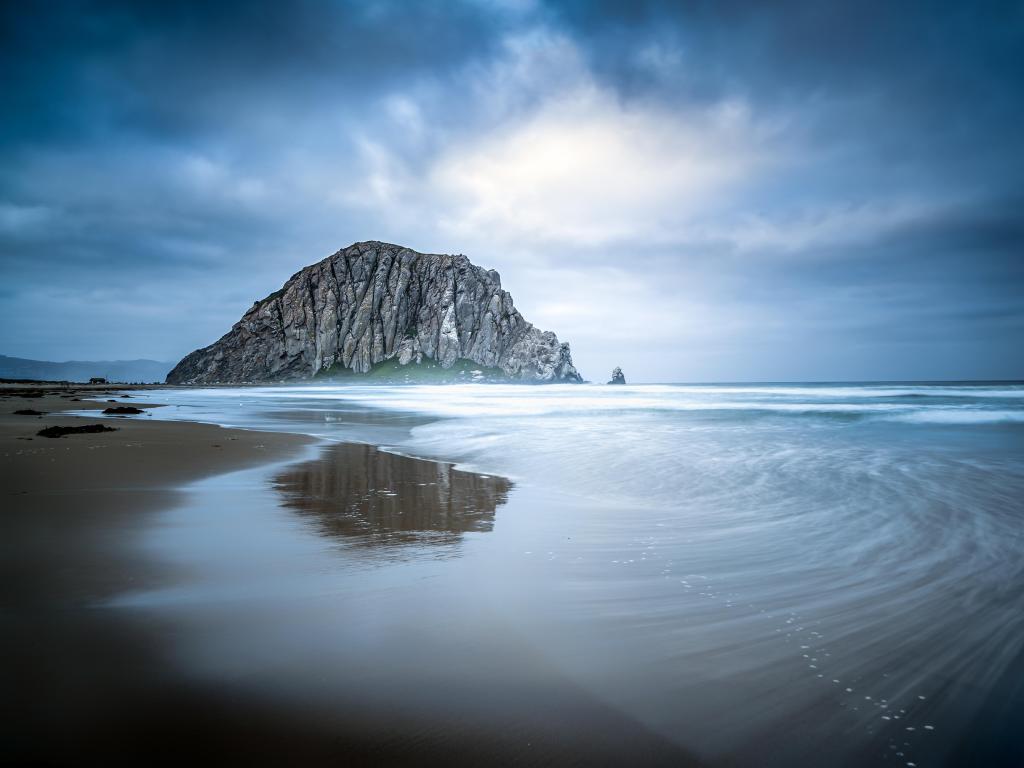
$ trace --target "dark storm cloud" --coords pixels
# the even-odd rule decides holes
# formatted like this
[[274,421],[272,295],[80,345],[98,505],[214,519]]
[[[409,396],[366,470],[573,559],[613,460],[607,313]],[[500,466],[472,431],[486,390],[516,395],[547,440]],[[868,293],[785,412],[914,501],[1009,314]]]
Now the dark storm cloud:
[[[634,378],[841,378],[957,376],[1024,376],[1011,351],[1024,317],[1021,202],[1024,198],[1024,5],[1017,3],[936,3],[402,2],[190,3],[68,2],[0,5],[0,320],[2,353],[41,357],[176,357],[219,336],[253,299],[273,289],[297,268],[357,239],[392,238],[423,250],[461,251],[500,270],[529,317],[570,337],[584,370],[606,367],[607,336],[592,329],[620,325]],[[940,342],[957,338],[959,361]]]
[[[486,51],[496,40],[490,30],[496,17],[483,6],[391,3],[199,3],[67,2],[0,5],[0,115],[0,256],[6,290],[0,310],[6,351],[27,356],[99,355],[104,351],[171,358],[219,334],[255,295],[339,243],[335,235],[316,238],[320,225],[302,220],[305,213],[324,220],[315,200],[282,203],[272,192],[288,181],[288,168],[263,161],[297,147],[316,154],[329,121],[339,144],[345,145],[343,119],[356,119],[378,93],[420,77],[437,77]],[[263,177],[245,187],[248,169]],[[351,183],[340,167],[338,185]]]
[[[1024,78],[1024,4],[1017,2],[886,2],[879,0],[851,3],[777,2],[680,3],[643,1],[626,3],[574,2],[561,5],[556,14],[582,37],[596,69],[627,96],[718,100],[725,94],[744,98],[763,105],[790,105],[801,109],[802,130],[819,142],[847,142],[897,173],[919,174],[925,177],[956,172],[970,177],[974,169],[985,175],[1001,166],[1019,182],[1024,163],[1017,127],[1024,121],[1024,100],[1019,96]],[[664,69],[657,67],[659,54],[666,59]]]
[[484,51],[493,38],[486,9],[471,5],[434,5],[395,2],[333,3],[302,0],[295,2],[140,3],[132,2],[5,3],[0,11],[0,62],[10,84],[2,91],[5,140],[90,139],[123,132],[149,134],[161,139],[217,129],[224,121],[233,124],[253,111],[298,108],[311,99],[357,100],[397,79],[423,72],[438,73]]

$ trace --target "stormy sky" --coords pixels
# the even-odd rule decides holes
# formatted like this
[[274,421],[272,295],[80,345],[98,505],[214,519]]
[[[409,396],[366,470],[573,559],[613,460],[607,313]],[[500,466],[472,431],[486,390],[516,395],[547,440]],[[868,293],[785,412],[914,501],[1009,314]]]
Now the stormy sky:
[[1024,378],[1024,5],[1019,3],[809,2],[327,2],[282,3],[9,2],[0,10],[0,354],[46,359],[177,358],[220,337],[254,300],[279,287],[292,273],[357,240],[379,239],[428,252],[461,253],[498,272],[526,318],[569,342],[583,375],[600,380],[617,364],[635,381]]

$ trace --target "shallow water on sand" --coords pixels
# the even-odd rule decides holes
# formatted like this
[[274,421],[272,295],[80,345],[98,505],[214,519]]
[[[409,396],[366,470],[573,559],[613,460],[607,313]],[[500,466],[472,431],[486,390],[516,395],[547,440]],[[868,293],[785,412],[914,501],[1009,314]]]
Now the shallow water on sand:
[[152,398],[169,404],[153,416],[305,432],[336,441],[296,464],[242,472],[200,483],[143,543],[160,557],[187,566],[188,578],[166,589],[126,595],[117,603],[126,610],[156,613],[181,625],[177,655],[187,673],[347,718],[411,743],[484,740],[516,759],[554,759],[587,753],[646,762],[686,757],[743,765],[1021,765],[1024,757],[1019,715],[1024,698],[1024,387],[1012,385],[845,385],[348,387],[170,390]]

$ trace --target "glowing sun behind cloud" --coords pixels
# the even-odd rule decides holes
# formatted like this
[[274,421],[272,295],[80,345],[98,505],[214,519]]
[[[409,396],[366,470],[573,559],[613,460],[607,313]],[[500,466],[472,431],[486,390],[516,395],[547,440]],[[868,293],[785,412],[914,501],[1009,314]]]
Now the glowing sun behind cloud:
[[748,110],[741,103],[726,103],[707,110],[673,113],[652,107],[623,105],[606,92],[589,87],[548,102],[518,125],[488,135],[470,145],[457,147],[438,160],[430,185],[452,201],[454,213],[442,221],[455,232],[489,231],[500,236],[595,245],[637,236],[658,239],[669,237],[689,218],[712,204],[732,182],[748,177],[766,159]]

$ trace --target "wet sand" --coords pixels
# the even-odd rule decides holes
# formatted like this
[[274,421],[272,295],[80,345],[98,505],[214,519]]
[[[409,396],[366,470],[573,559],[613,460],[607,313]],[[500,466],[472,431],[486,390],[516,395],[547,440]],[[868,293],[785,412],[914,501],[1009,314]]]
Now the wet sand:
[[[107,534],[146,524],[149,514],[175,503],[177,487],[201,478],[292,455],[313,441],[302,436],[226,429],[211,425],[149,421],[143,416],[121,417],[102,416],[102,409],[113,406],[101,392],[102,402],[76,401],[48,392],[42,397],[20,397],[18,389],[0,389],[0,485],[3,490],[3,566],[8,604],[32,603],[49,594],[66,603],[101,599],[141,579],[152,578],[152,566],[133,563],[128,555],[105,539]],[[117,429],[113,432],[68,435],[60,438],[39,437],[37,433],[48,426],[77,426],[100,423]],[[159,406],[143,402],[144,392],[119,401],[147,410]],[[63,411],[96,410],[96,418],[64,415]],[[42,416],[14,415],[23,408],[46,413]],[[86,391],[71,396],[90,397]]]
[[460,471],[448,463],[401,456],[365,444],[339,443],[325,448],[316,460],[292,465],[274,477],[274,487],[281,495],[285,505],[303,517],[314,520],[321,535],[340,538],[364,547],[391,547],[406,544],[450,544],[458,541],[464,532],[486,532],[492,530],[496,509],[506,502],[512,484],[504,478]]
[[[823,765],[1020,766],[1023,646],[1020,505],[1024,477],[1018,388],[916,392],[858,387],[747,392],[686,387],[449,390],[442,399],[430,388],[254,388],[136,392],[128,402],[165,401],[141,420],[204,421],[320,436],[326,441],[289,457],[188,483],[166,482],[173,500],[151,513],[115,516],[91,508],[84,524],[37,531],[65,543],[72,558],[95,551],[98,572],[131,571],[92,600],[72,592],[82,578],[25,594],[22,628],[11,666],[4,754],[56,762],[255,762],[285,764],[476,764],[691,765],[695,753],[712,765],[809,767]],[[42,549],[23,569],[36,578],[60,573],[65,560]],[[126,476],[107,468],[112,487],[131,492]],[[950,413],[983,420],[967,427],[946,423]]]
[[[0,760],[5,764],[82,765],[104,760],[173,763],[201,756],[244,760],[245,756],[301,755],[330,746],[306,735],[313,727],[224,694],[192,686],[165,663],[163,653],[174,640],[174,628],[131,622],[98,605],[122,591],[175,579],[175,574],[126,546],[132,536],[181,499],[177,487],[203,477],[294,455],[312,441],[299,436],[230,430],[208,425],[146,421],[144,417],[112,418],[98,415],[108,404],[73,400],[50,391],[42,397],[22,397],[17,387],[0,388],[0,485],[3,501],[0,516],[0,578],[3,584],[2,633],[3,745]],[[117,431],[49,439],[35,435],[46,426],[103,423],[117,427]],[[96,419],[61,414],[67,410],[97,410]],[[123,401],[146,409],[143,391]],[[47,412],[41,417],[12,414],[23,409]],[[89,397],[88,390],[71,395]]]
[[[187,497],[180,488],[201,478],[308,454],[309,438],[286,434],[243,431],[183,422],[60,415],[64,410],[101,410],[111,404],[73,401],[66,392],[25,399],[9,387],[0,391],[0,461],[2,567],[2,763],[47,765],[204,763],[297,765],[552,764],[696,764],[684,751],[629,721],[527,657],[515,640],[498,641],[484,659],[504,658],[534,675],[515,690],[497,690],[492,712],[485,705],[476,720],[446,714],[437,702],[461,699],[458,673],[427,691],[411,686],[387,692],[343,688],[353,679],[325,668],[319,681],[317,657],[305,658],[296,674],[299,697],[280,697],[243,679],[212,681],[183,667],[177,648],[196,628],[172,615],[118,610],[115,597],[186,581],[190,574],[133,544]],[[368,446],[340,445],[277,472],[265,493],[279,495],[284,514],[312,520],[324,535],[398,544],[431,538],[448,544],[467,531],[487,530],[509,487],[503,479],[462,473],[448,465],[386,454]],[[109,423],[118,431],[50,439],[35,436],[43,427]],[[422,698],[436,716],[422,716],[387,703]],[[145,391],[120,402],[146,409]],[[23,408],[47,412],[43,417],[12,415]],[[345,649],[336,649],[331,664],[344,663]],[[240,653],[244,653],[245,631],[235,631]],[[479,677],[489,671],[467,669]]]

